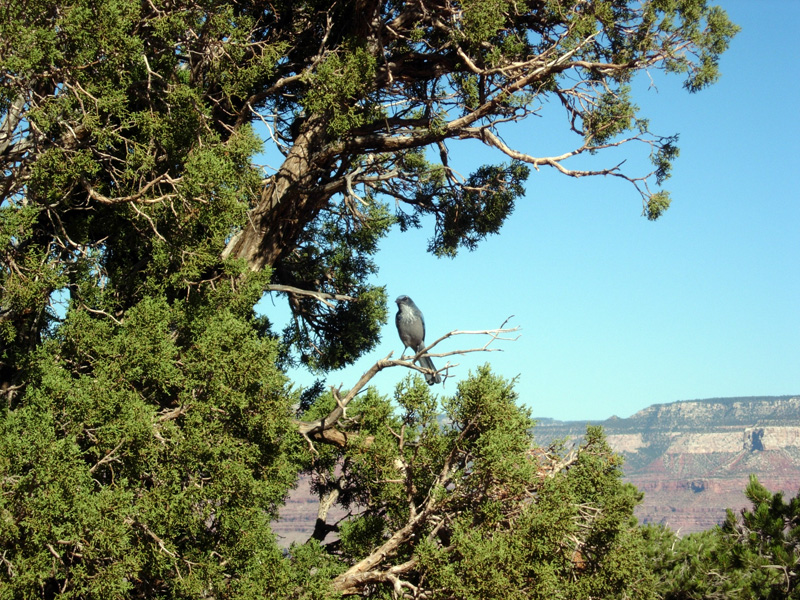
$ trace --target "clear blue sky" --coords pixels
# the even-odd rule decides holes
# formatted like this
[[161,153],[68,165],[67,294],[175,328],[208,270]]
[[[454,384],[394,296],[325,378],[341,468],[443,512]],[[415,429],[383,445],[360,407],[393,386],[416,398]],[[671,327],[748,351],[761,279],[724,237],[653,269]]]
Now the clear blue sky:
[[[451,330],[495,329],[511,314],[522,335],[518,341],[501,343],[502,352],[451,357],[454,376],[439,393],[450,394],[471,368],[488,361],[499,374],[518,378],[517,391],[536,416],[575,420],[601,420],[613,415],[625,417],[651,404],[698,398],[800,393],[800,132],[797,28],[800,23],[800,2],[793,0],[719,0],[720,4],[742,29],[721,61],[722,78],[716,85],[693,96],[684,91],[678,78],[657,79],[657,91],[642,80],[634,95],[656,134],[679,134],[681,154],[665,187],[672,192],[673,206],[654,224],[641,216],[641,198],[628,183],[613,178],[572,180],[547,169],[530,174],[526,193],[500,234],[452,260],[434,258],[425,251],[431,228],[389,236],[376,260],[381,270],[374,282],[387,286],[392,311],[379,347],[352,367],[329,375],[327,384],[350,386],[373,361],[402,350],[394,325],[394,297],[409,294],[425,314],[429,341]],[[537,120],[509,132],[506,141],[534,155],[567,150],[561,114]],[[483,147],[450,142],[451,164],[465,175],[479,164],[504,161]],[[388,394],[405,370],[391,368],[372,382]],[[458,337],[441,344],[439,352],[482,345],[483,340]],[[261,306],[274,318],[271,300]],[[295,372],[297,381],[310,381],[310,376]]]

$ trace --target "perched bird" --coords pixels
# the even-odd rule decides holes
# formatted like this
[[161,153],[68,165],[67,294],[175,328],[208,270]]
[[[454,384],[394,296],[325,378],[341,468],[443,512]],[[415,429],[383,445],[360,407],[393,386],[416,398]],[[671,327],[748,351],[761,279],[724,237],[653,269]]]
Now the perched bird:
[[[408,296],[402,295],[396,299],[398,310],[395,320],[400,339],[404,344],[404,351],[408,346],[416,353],[424,348],[425,327],[423,314],[415,304]],[[419,359],[420,366],[433,372],[424,374],[428,385],[441,382],[441,378],[431,360],[428,356],[424,356]]]

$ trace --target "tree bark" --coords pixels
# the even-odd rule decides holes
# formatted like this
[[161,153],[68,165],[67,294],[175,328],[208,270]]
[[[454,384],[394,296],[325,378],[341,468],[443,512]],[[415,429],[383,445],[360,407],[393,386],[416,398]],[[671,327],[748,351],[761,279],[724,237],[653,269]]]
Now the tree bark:
[[223,258],[231,257],[244,258],[253,272],[267,266],[275,265],[281,257],[294,248],[297,240],[309,222],[313,220],[331,196],[321,192],[315,184],[325,172],[325,165],[319,164],[315,160],[326,139],[327,119],[316,115],[307,121],[278,171],[263,188],[259,202],[249,213],[249,221],[243,230],[232,238],[222,253]]

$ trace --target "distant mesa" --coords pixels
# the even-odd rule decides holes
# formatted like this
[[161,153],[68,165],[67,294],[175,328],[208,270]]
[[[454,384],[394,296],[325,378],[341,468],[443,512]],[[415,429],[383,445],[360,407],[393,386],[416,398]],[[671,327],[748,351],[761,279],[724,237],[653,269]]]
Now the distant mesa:
[[[625,419],[615,416],[595,424],[603,425],[610,446],[625,458],[623,469],[627,480],[644,493],[644,501],[635,511],[641,523],[662,523],[681,534],[709,529],[724,519],[727,507],[736,510],[750,506],[743,492],[752,472],[772,492],[782,491],[788,497],[794,497],[800,489],[800,396],[719,398],[652,405]],[[306,541],[313,530],[318,503],[304,479],[281,511],[281,520],[272,526],[282,543],[288,546],[293,541]],[[576,442],[585,433],[587,421],[559,421],[549,418],[539,418],[534,432],[535,440],[541,447],[565,438]],[[331,516],[337,518],[345,514],[334,510]]]
[[[771,492],[781,491],[788,497],[794,497],[800,489],[800,396],[720,398],[676,402],[650,406],[627,418],[612,417],[596,424],[603,426],[611,446],[625,458],[624,477],[646,495],[637,510],[639,521],[662,523],[681,533],[704,530],[722,522],[727,508],[739,509],[750,505],[743,492],[753,472]],[[541,418],[535,430],[536,442],[544,446],[557,438],[577,440],[585,433],[586,421],[564,422]]]
[[705,491],[706,485],[703,480],[696,480],[691,482],[690,487],[693,493],[699,493]]

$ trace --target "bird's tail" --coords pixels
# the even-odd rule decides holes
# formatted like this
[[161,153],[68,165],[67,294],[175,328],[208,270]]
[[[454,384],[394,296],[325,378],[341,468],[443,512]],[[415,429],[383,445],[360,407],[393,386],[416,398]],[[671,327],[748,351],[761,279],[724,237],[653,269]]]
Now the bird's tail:
[[424,368],[433,371],[433,373],[425,373],[426,382],[430,385],[441,383],[441,378],[439,374],[435,372],[437,370],[429,356],[424,356],[419,359],[419,365]]

